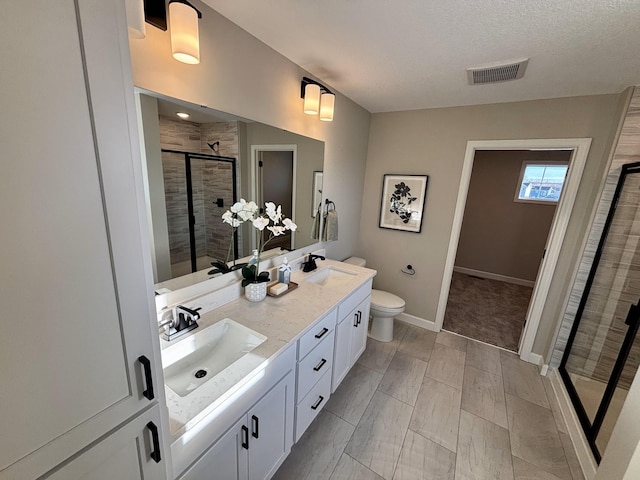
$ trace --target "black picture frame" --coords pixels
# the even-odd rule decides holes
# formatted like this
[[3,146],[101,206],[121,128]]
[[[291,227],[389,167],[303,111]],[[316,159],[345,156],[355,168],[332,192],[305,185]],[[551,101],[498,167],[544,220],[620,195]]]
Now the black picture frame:
[[423,175],[385,174],[383,177],[381,199],[379,226],[381,228],[397,230],[421,234],[429,175]]

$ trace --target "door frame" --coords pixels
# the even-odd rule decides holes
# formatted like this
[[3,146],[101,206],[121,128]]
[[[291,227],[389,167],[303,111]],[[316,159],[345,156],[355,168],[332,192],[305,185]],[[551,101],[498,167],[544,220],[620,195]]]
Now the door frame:
[[[252,198],[257,200],[257,172],[258,152],[263,151],[283,151],[292,152],[293,160],[292,202],[292,207],[291,218],[295,223],[296,213],[296,197],[297,193],[296,189],[297,167],[297,144],[277,144],[275,145],[251,145],[250,177],[249,186],[250,193]],[[251,249],[257,248],[253,234],[251,237]],[[295,231],[291,231],[291,239],[292,245],[295,245]]]
[[541,356],[532,352],[533,345],[540,321],[546,298],[548,294],[555,269],[571,215],[591,144],[592,138],[566,138],[562,139],[487,140],[483,141],[468,141],[464,159],[452,228],[436,314],[435,328],[437,332],[442,329],[462,224],[471,175],[476,151],[491,150],[560,150],[564,149],[573,151],[562,195],[556,209],[546,246],[546,252],[539,269],[528,310],[525,325],[521,336],[518,354],[522,360],[537,364],[542,360]]

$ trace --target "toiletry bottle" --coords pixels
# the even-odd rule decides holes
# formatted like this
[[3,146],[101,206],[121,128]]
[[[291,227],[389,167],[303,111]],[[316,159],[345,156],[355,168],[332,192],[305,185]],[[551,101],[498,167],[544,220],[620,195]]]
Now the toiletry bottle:
[[258,250],[254,248],[252,256],[249,261],[248,264],[249,265],[253,265],[257,264],[258,258]]
[[288,259],[285,257],[281,265],[278,270],[278,282],[283,283],[288,285],[290,283],[291,267],[288,263]]

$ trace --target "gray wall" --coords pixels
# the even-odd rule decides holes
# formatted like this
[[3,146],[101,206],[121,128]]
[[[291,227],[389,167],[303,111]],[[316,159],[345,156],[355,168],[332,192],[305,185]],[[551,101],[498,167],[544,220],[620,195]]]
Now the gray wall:
[[475,155],[458,247],[455,266],[531,281],[535,281],[556,208],[556,203],[543,204],[537,203],[515,202],[514,198],[524,161],[568,161],[571,155],[569,151],[550,152],[546,151],[478,151]]
[[[435,319],[466,146],[469,140],[587,137],[593,138],[583,177],[533,349],[536,354],[545,352],[557,323],[564,300],[596,197],[610,148],[610,132],[616,120],[619,95],[599,95],[512,103],[372,114],[360,233],[361,245],[359,253],[367,258],[371,267],[379,270],[374,283],[376,287],[396,293],[405,299],[408,313],[431,321]],[[382,178],[385,173],[430,174],[422,232],[418,234],[381,229],[378,225]],[[399,269],[409,263],[418,271],[414,277],[404,276]]]
[[[202,3],[193,1],[204,14],[200,23],[201,61],[200,65],[186,65],[174,60],[171,55],[169,33],[148,25],[146,39],[130,41],[134,82],[136,86],[166,95],[231,113],[314,138],[325,142],[325,195],[335,201],[340,215],[340,240],[325,244],[329,257],[340,259],[355,253],[358,245],[360,215],[370,118],[369,112],[337,92],[334,122],[324,122],[303,113],[300,95],[300,80],[308,73]],[[330,85],[330,78],[322,78],[326,82]]]

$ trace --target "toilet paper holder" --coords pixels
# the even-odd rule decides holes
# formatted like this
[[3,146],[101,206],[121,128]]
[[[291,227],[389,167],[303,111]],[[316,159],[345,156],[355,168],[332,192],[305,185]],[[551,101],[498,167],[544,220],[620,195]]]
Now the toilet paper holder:
[[402,267],[401,272],[406,274],[409,275],[415,275],[416,272],[415,271],[411,264],[410,264],[405,267],[407,268],[403,268]]

